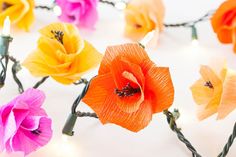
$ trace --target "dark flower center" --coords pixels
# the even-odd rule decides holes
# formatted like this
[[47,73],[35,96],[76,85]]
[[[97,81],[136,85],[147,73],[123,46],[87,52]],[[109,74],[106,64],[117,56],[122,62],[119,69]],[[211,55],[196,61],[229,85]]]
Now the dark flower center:
[[140,88],[133,88],[130,84],[129,82],[127,85],[120,90],[117,88],[115,90],[115,94],[119,96],[120,97],[128,97],[132,96],[137,93],[140,93],[141,92]]
[[13,5],[5,2],[3,3],[2,4],[2,10],[6,10],[8,8],[12,6]]
[[51,32],[54,36],[54,38],[62,44],[63,44],[63,39],[64,33],[61,31],[57,31],[51,30]]
[[214,88],[211,82],[209,81],[208,81],[203,85],[212,89]]
[[38,135],[39,135],[43,132],[38,129],[35,130],[30,132],[33,134]]
[[136,29],[138,29],[142,28],[142,25],[138,24],[136,24],[134,25]]

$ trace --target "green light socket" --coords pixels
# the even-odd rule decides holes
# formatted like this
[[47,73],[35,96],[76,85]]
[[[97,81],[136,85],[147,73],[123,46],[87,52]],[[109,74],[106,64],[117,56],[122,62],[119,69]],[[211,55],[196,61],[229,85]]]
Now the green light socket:
[[196,27],[195,26],[194,24],[192,27],[191,25],[192,33],[192,40],[198,40],[198,36]]
[[73,130],[77,119],[77,115],[75,114],[73,114],[71,113],[68,118],[64,126],[62,133],[69,136],[73,136],[74,135],[74,131]]
[[12,37],[8,36],[0,36],[0,55],[5,56],[3,55],[8,55],[9,43],[14,39]]

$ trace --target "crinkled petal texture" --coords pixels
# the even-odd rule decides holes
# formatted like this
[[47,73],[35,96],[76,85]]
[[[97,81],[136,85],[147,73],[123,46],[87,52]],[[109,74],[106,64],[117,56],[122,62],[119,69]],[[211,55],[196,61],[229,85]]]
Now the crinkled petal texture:
[[4,20],[7,16],[9,16],[13,24],[16,24],[20,29],[24,29],[25,31],[29,31],[29,29],[33,22],[35,17],[34,16],[34,10],[35,4],[34,0],[0,0],[0,6],[2,6],[0,9],[0,22],[1,26],[3,26]]
[[[40,77],[50,76],[57,81],[63,84],[70,84],[80,79],[83,74],[91,69],[95,67],[100,63],[102,56],[91,44],[81,38],[77,29],[73,25],[69,24],[58,23],[54,23],[40,30],[41,36],[38,41],[38,45],[37,49],[32,52],[26,59],[23,64],[32,74],[32,75]],[[58,37],[58,33],[62,35]]]
[[126,22],[125,31],[125,36],[135,41],[138,41],[142,39],[147,33],[152,31],[155,30],[159,33],[163,28],[163,21],[165,12],[165,8],[163,3],[162,0],[134,0],[130,1],[125,11],[125,18]]
[[233,43],[234,45],[234,52],[236,52],[236,48],[235,47],[236,43],[235,39],[236,19],[236,4],[235,0],[227,0],[223,3],[222,3],[213,16],[211,21],[214,32],[216,33],[220,42],[225,43]]
[[103,124],[108,123],[113,123],[132,131],[137,132],[146,127],[152,119],[152,115],[167,109],[172,105],[174,97],[174,90],[170,74],[168,68],[162,67],[158,67],[151,61],[143,48],[137,44],[123,44],[125,45],[112,46],[108,47],[101,63],[98,75],[92,79],[90,86],[86,95],[83,100],[84,102],[94,110]]
[[97,8],[98,0],[56,0],[57,5],[62,9],[62,13],[60,17],[59,17],[61,21],[66,22],[72,23],[78,26],[84,27],[87,28],[93,28],[98,18]]
[[236,108],[235,102],[236,100],[236,94],[235,96],[236,88],[236,74],[234,71],[223,68],[220,73],[221,74],[218,74],[208,66],[201,66],[200,73],[202,77],[202,78],[195,82],[191,88],[192,94],[195,101],[199,106],[198,107],[198,116],[199,120],[203,120],[216,113],[218,113],[218,119],[222,119],[224,118]]
[[6,150],[8,153],[15,152],[22,152],[25,156],[45,145],[49,142],[52,136],[51,121],[42,107],[45,97],[44,93],[42,91],[35,89],[29,89],[23,93],[7,104],[0,108],[0,140],[1,138],[0,145],[0,150],[2,151]]

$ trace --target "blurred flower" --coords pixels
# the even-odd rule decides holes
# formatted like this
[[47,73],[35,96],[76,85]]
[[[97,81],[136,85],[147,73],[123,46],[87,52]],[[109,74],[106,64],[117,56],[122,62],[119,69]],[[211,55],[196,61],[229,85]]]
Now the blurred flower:
[[195,82],[193,86],[191,88],[192,94],[195,101],[199,105],[198,119],[202,120],[216,113],[218,113],[218,119],[222,119],[224,118],[231,112],[236,108],[236,72],[225,68],[222,69],[219,74],[218,74],[209,67],[207,66],[201,66],[200,73],[202,77],[202,78]]
[[156,31],[155,35],[158,36],[159,32],[162,31],[163,27],[163,21],[165,12],[165,8],[163,4],[162,0],[131,0],[128,4],[126,9],[125,12],[126,25],[125,30],[125,35],[129,38],[135,41],[139,41],[140,40],[149,32],[156,30]]
[[63,22],[67,22],[72,23],[78,26],[89,28],[93,28],[98,18],[97,8],[98,0],[56,0],[56,4],[62,9],[62,13],[60,17],[59,17]]
[[34,9],[35,5],[34,0],[1,0],[0,3],[1,8],[0,11],[0,22],[1,26],[3,26],[4,20],[7,16],[9,16],[12,23],[17,25],[18,27],[27,31],[28,31],[34,20]]
[[131,131],[137,132],[146,127],[152,119],[152,115],[167,109],[172,105],[174,97],[174,89],[168,67],[158,67],[151,61],[143,48],[137,44],[123,44],[125,45],[112,46],[107,48],[105,55],[101,63],[98,75],[92,80],[88,91],[83,101],[94,110],[103,124],[108,123],[113,123],[121,126]]
[[85,41],[81,38],[77,29],[71,24],[57,23],[53,23],[55,24],[51,24],[40,30],[41,36],[38,42],[38,48],[31,53],[24,62],[23,65],[28,68],[32,75],[42,77],[50,76],[57,81],[64,84],[70,84],[75,82],[80,79],[83,74],[89,70],[97,66],[100,62],[102,56],[92,45]]
[[234,51],[236,54],[236,4],[235,0],[226,0],[217,10],[213,17],[211,21],[214,32],[217,33],[218,38],[221,43],[227,43],[225,44],[232,43],[233,43],[234,47]]
[[29,89],[17,97],[7,104],[1,107],[0,110],[0,150],[2,151],[6,150],[8,153],[15,152],[23,152],[25,156],[45,145],[49,142],[52,136],[51,123],[51,119],[47,115],[43,108],[41,108],[45,98],[45,96],[43,92],[36,89]]

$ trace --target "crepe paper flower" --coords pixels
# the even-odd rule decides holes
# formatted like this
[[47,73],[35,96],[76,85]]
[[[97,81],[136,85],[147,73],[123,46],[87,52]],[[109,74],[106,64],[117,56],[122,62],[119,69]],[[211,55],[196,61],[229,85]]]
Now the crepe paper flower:
[[61,8],[62,12],[61,16],[59,17],[61,21],[66,22],[72,23],[78,26],[84,27],[87,28],[93,28],[98,18],[97,8],[98,0],[56,0],[56,4]]
[[163,21],[165,12],[165,8],[163,3],[162,0],[131,0],[128,4],[125,13],[126,26],[125,27],[125,36],[135,41],[139,41],[140,40],[149,32],[156,30],[156,36],[158,36],[159,32],[163,30]]
[[7,151],[8,153],[17,152],[23,152],[25,156],[37,150],[41,147],[45,146],[50,140],[52,136],[51,119],[47,115],[45,111],[42,107],[45,97],[44,93],[42,91],[35,89],[29,89],[18,96],[10,102],[0,108],[0,151]]
[[192,94],[195,101],[199,106],[199,110],[198,115],[199,120],[202,120],[216,113],[218,114],[217,120],[218,119],[222,119],[224,118],[236,108],[236,72],[226,68],[226,67],[222,68],[222,70],[218,73],[216,72],[208,66],[201,66],[200,73],[202,77],[202,78],[195,82],[191,88]]
[[25,31],[29,31],[29,29],[33,22],[35,17],[34,16],[34,10],[35,4],[34,0],[1,0],[0,3],[1,8],[0,11],[0,22],[1,26],[3,26],[4,20],[7,16],[9,16],[12,23],[17,25],[20,29],[24,29]]
[[123,44],[125,45],[112,46],[108,47],[101,63],[98,75],[92,80],[87,93],[84,98],[83,101],[94,110],[103,124],[108,123],[113,123],[132,131],[137,132],[146,127],[152,119],[152,115],[167,109],[172,105],[174,97],[174,89],[168,67],[158,67],[151,61],[143,48],[138,44]]
[[216,33],[220,42],[223,43],[227,44],[229,43],[233,43],[234,47],[234,51],[236,54],[236,4],[235,0],[227,0],[223,3],[222,3],[220,7],[218,8],[211,21],[214,32]]
[[63,84],[70,84],[75,82],[80,79],[83,74],[89,70],[95,67],[100,63],[102,56],[91,44],[86,41],[82,39],[76,27],[71,24],[61,23],[54,23],[45,27],[40,30],[41,36],[38,41],[38,45],[37,49],[32,52],[26,59],[23,64],[31,73],[31,74],[35,76],[42,77],[50,76],[57,81]]

